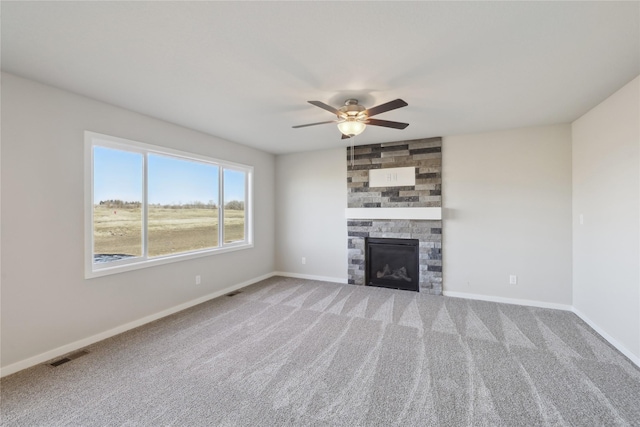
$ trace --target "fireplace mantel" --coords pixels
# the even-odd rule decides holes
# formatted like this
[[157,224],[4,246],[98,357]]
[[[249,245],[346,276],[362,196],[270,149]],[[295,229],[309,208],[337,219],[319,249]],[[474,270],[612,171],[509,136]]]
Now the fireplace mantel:
[[417,220],[442,220],[441,207],[393,207],[389,208],[345,208],[345,217],[348,219],[384,219]]

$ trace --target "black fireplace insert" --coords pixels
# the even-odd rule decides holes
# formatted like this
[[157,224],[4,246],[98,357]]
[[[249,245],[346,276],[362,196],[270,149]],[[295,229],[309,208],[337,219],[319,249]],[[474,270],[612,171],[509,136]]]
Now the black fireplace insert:
[[372,238],[368,237],[365,241],[365,285],[415,291],[419,291],[419,239]]

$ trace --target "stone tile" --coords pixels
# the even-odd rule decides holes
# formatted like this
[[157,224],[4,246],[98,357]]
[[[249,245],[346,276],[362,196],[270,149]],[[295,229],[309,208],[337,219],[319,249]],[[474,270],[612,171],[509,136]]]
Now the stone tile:
[[435,201],[440,201],[442,196],[440,195],[438,196],[420,196],[420,201],[426,201],[424,202]]
[[[357,151],[355,155],[354,153],[353,159],[354,161],[364,159],[373,159],[380,158],[380,154],[379,152],[375,153],[369,153],[357,154]],[[350,155],[347,156],[347,161],[349,162],[352,160]]]
[[413,237],[414,238],[418,239],[422,242],[436,242],[441,240],[441,235],[435,235],[428,233],[423,234],[419,233],[411,233]]
[[[373,220],[373,226],[382,228],[386,227],[390,227],[394,225],[396,223],[395,222],[383,220]],[[400,224],[403,225],[405,224]]]
[[411,238],[411,233],[382,233],[382,237],[390,238],[407,239]]
[[409,146],[410,155],[415,157],[416,155],[425,154],[437,154],[441,155],[441,150],[442,150],[441,146],[425,147],[418,148],[412,145]]
[[347,226],[361,226],[359,227],[365,226],[369,227],[373,225],[373,221],[371,220],[348,220],[347,222]]
[[377,150],[391,151],[395,149],[398,149],[398,147],[403,147],[408,148],[408,141],[396,141],[398,142],[381,143],[379,148],[373,148],[374,151]]
[[348,234],[348,236],[357,237],[368,237],[369,235],[369,233],[367,232],[353,232],[349,231]]
[[405,157],[398,157],[394,158],[394,162],[392,166],[393,167],[417,167],[421,166],[419,163],[412,159],[407,156],[403,156]]
[[417,207],[416,203],[419,203],[417,202],[388,202],[384,203],[383,201],[382,207]]
[[[390,197],[389,201],[392,202],[398,202],[402,203],[407,202],[430,201],[431,200],[426,199],[425,196],[419,196],[415,195],[417,196],[404,196]],[[432,196],[428,196],[426,197],[430,197]]]
[[430,175],[423,177],[430,179],[437,178],[441,179],[441,167],[437,166],[421,166],[418,171],[418,173],[416,177],[416,179],[421,179],[421,174],[428,174]]
[[385,158],[379,157],[381,158],[375,158],[371,160],[372,164],[387,164],[395,162],[393,161],[395,160],[391,157],[383,157]]
[[[435,189],[438,184],[434,182],[430,183],[428,183],[416,184],[415,189],[415,193],[419,193],[423,191],[429,191]],[[424,180],[427,181],[429,180]]]
[[[371,158],[365,158],[355,159],[355,157],[354,155],[353,165],[371,165],[372,163],[372,162]],[[350,164],[351,164],[351,160],[349,159]]]
[[382,232],[394,233],[398,233],[407,234],[411,235],[411,229],[408,227],[390,227],[381,231],[384,231]]
[[[354,150],[354,155],[371,153],[372,149],[370,145],[366,145],[368,146],[356,146]],[[348,147],[346,151],[347,151],[347,154],[350,154],[350,147]]]
[[368,174],[366,175],[356,175],[352,176],[352,183],[368,183],[369,181],[369,179]]
[[436,159],[441,159],[442,156],[441,153],[425,153],[423,154],[417,154],[413,155],[413,159],[416,160]]
[[429,147],[442,146],[442,138],[440,137],[434,137],[430,138],[427,138],[415,140],[407,141],[409,142],[409,146],[413,148],[424,148]]
[[368,232],[370,231],[370,227],[362,226],[363,227],[351,226],[353,227],[348,227],[348,232]]
[[379,198],[382,196],[382,192],[378,191],[371,191],[370,189],[366,188],[365,187],[365,191],[361,192],[362,191],[353,191],[348,194],[349,199],[354,200],[358,200],[375,198]]
[[436,172],[420,172],[416,174],[416,180],[438,180],[433,182],[438,184],[440,180],[439,180]]
[[382,158],[392,157],[407,156],[410,154],[408,149],[404,149],[406,150],[396,151],[384,151],[380,154]]
[[412,190],[410,191],[399,191],[399,196],[402,197],[418,197],[423,192]]
[[348,165],[347,164],[348,170],[361,171],[367,171],[371,169],[377,169],[381,168],[381,165],[377,164],[357,165],[350,165],[350,161]]

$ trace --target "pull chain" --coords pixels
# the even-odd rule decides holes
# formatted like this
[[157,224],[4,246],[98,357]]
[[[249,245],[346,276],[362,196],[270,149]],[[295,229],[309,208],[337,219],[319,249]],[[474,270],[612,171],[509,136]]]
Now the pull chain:
[[354,145],[355,135],[350,138],[351,142],[351,166],[353,169],[354,163]]

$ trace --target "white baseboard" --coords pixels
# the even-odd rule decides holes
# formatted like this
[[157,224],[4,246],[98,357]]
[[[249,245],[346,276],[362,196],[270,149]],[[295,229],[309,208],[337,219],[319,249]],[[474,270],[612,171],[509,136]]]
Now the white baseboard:
[[4,367],[0,368],[0,378],[27,368],[37,365],[106,339],[143,325],[194,306],[236,290],[271,277],[276,274],[272,272],[226,288],[153,314],[106,331],[65,345]]
[[331,277],[325,276],[321,276],[302,274],[286,272],[282,272],[278,271],[273,273],[273,275],[278,276],[297,278],[312,280],[324,281],[345,284],[348,282],[346,278]]
[[572,311],[593,329],[601,336],[636,365],[640,368],[640,358],[623,345],[609,334],[602,329],[598,326],[592,321],[583,313],[578,309],[572,306]]
[[476,294],[458,292],[444,291],[442,295],[451,297],[469,299],[503,303],[528,306],[563,310],[568,311],[573,311],[573,307],[571,305],[528,300],[491,296]]

